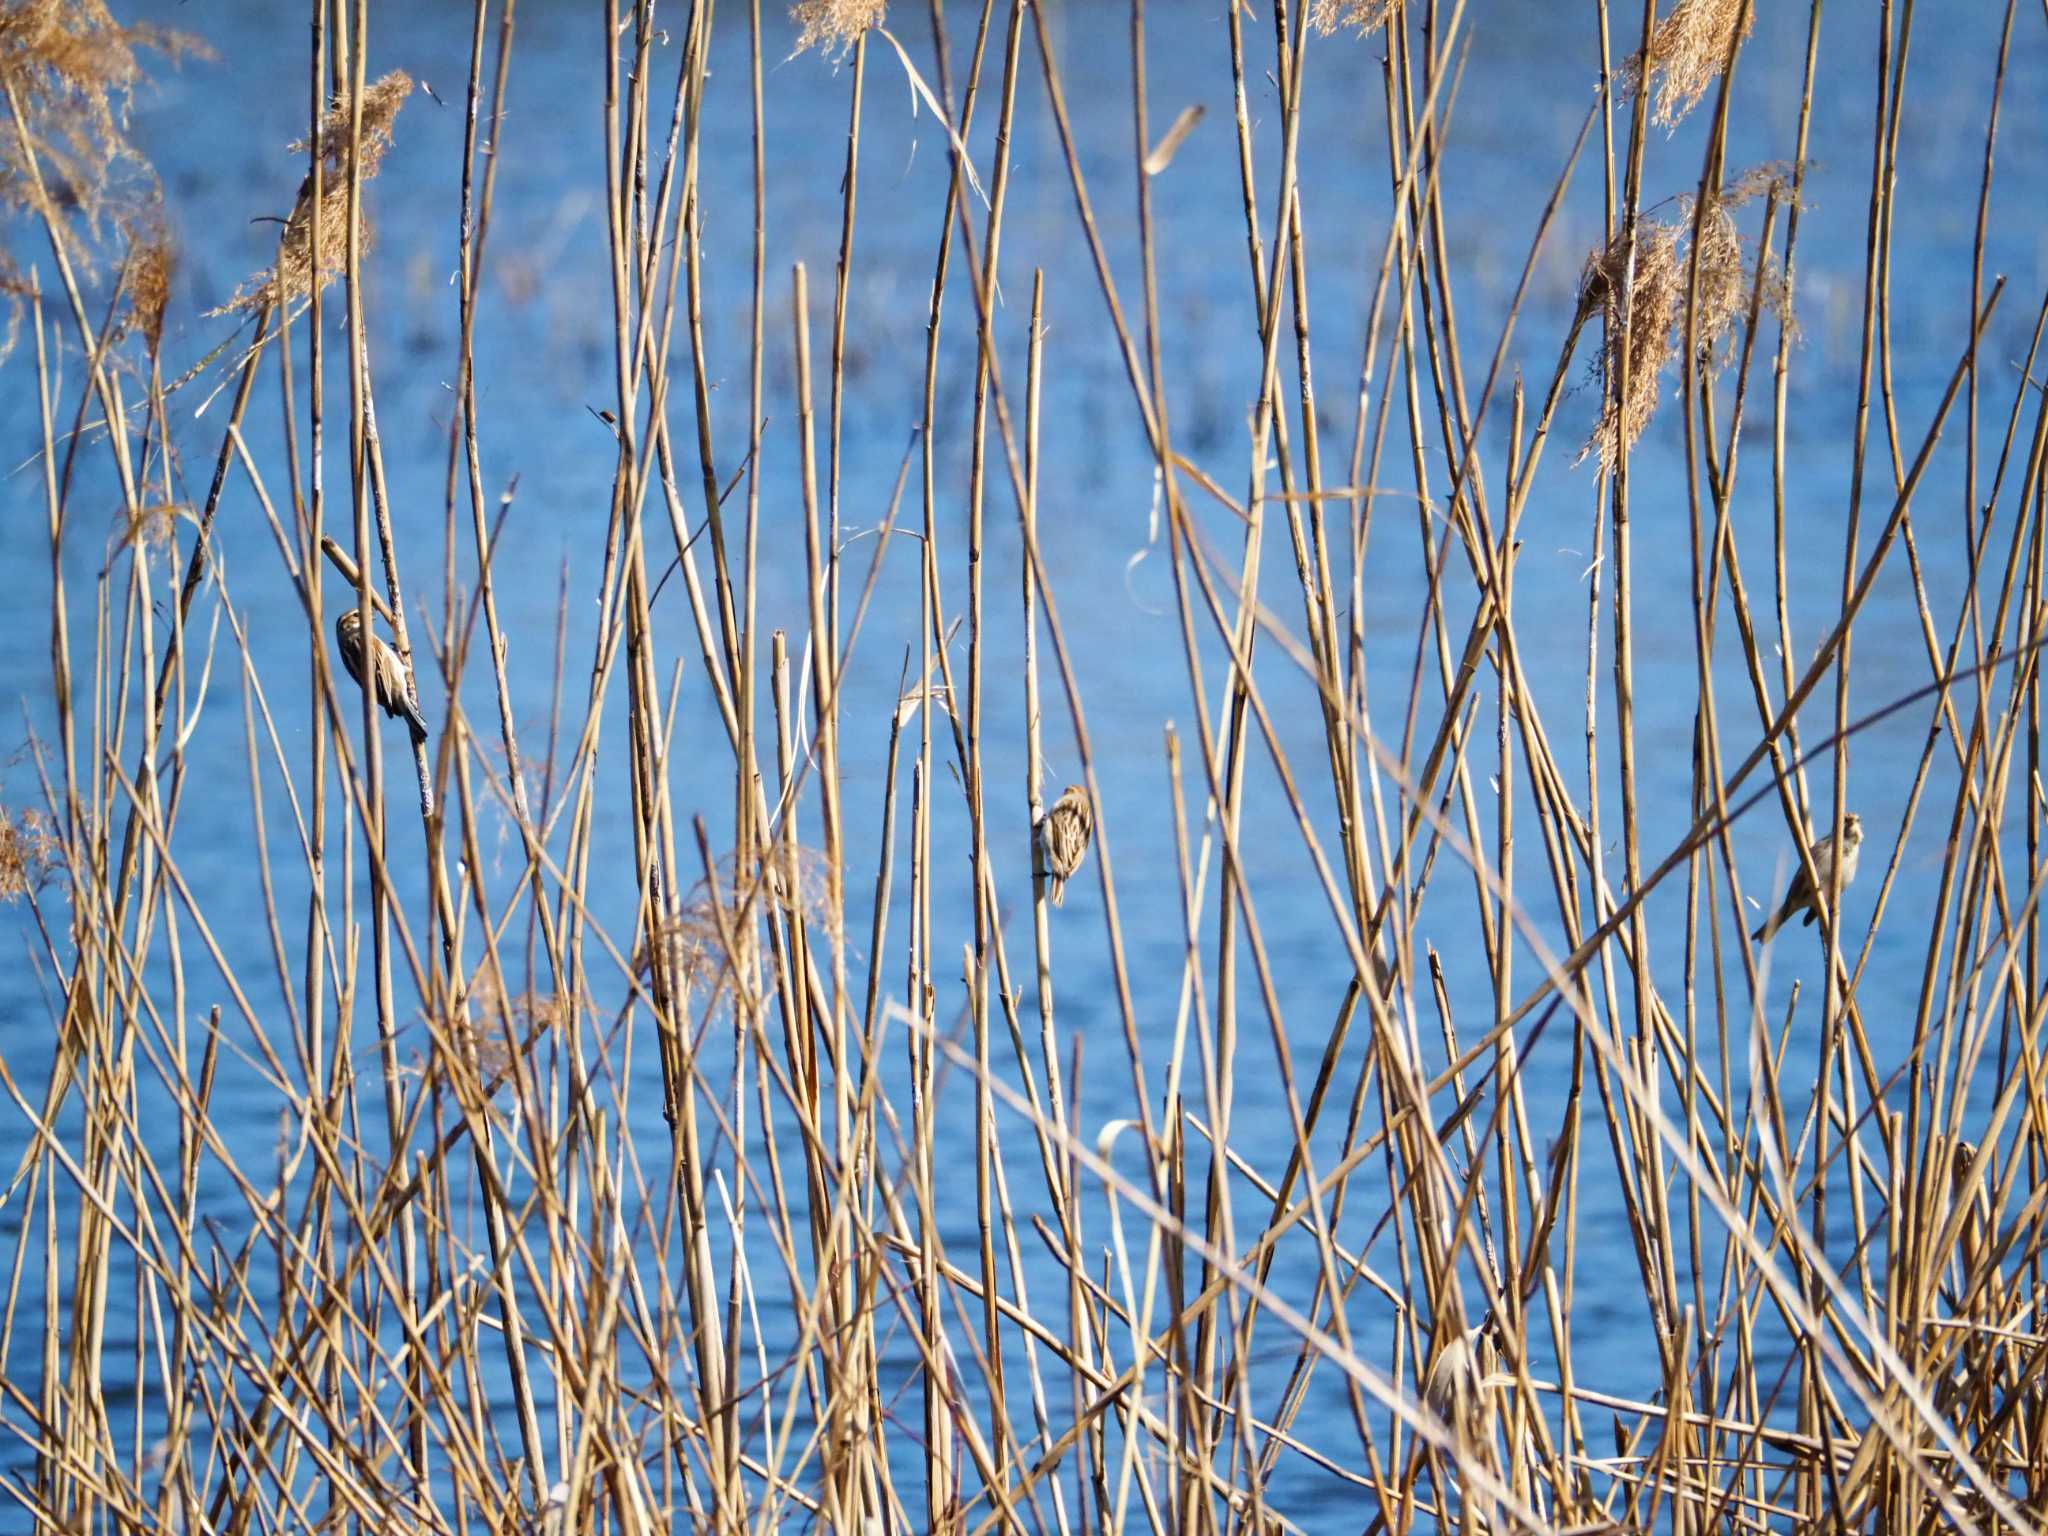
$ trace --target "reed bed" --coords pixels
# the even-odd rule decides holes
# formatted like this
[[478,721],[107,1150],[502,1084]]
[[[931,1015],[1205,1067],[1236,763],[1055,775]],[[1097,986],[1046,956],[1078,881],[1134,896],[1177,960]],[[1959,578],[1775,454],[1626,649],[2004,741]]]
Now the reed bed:
[[[6,1022],[0,1481],[9,1528],[56,1532],[1467,1531],[2032,1531],[2048,1498],[2048,1345],[2040,1326],[2048,1182],[2039,655],[2048,609],[2048,398],[1978,344],[2005,292],[1982,258],[1994,197],[1994,137],[2017,6],[1985,71],[1975,266],[1930,409],[1894,395],[1890,249],[1914,4],[1880,6],[1874,60],[1807,56],[1796,138],[1765,171],[1726,163],[1730,105],[1755,0],[1581,6],[1559,32],[1598,83],[1537,227],[1487,236],[1522,273],[1497,336],[1461,335],[1445,143],[1468,36],[1488,18],[1461,0],[1319,0],[1189,13],[1232,69],[1243,241],[1258,365],[1241,440],[1182,446],[1160,271],[1186,259],[1151,202],[1189,133],[1145,71],[1157,11],[1131,0],[1129,101],[1073,100],[1044,7],[802,0],[802,88],[838,92],[848,123],[834,269],[787,268],[764,228],[771,54],[759,5],[601,0],[587,24],[605,59],[601,193],[613,301],[608,506],[592,520],[574,598],[598,614],[592,649],[509,633],[493,573],[524,557],[516,491],[480,449],[477,338],[500,163],[543,118],[512,113],[523,20],[510,0],[474,0],[462,163],[446,179],[460,234],[442,531],[390,495],[364,275],[378,185],[425,93],[383,70],[367,0],[311,0],[302,186],[261,270],[206,325],[206,357],[164,357],[169,254],[122,101],[182,41],[118,24],[100,0],[37,0],[0,9],[16,387],[38,404],[9,538],[25,612],[47,567],[48,676],[21,679],[39,728],[0,826],[0,892],[51,1005]],[[1153,467],[1179,650],[1126,663],[1185,670],[1186,714],[1161,740],[1170,804],[1119,804],[1091,735],[1085,643],[1047,550],[1045,403],[1086,335],[1121,362],[1120,433]],[[864,112],[903,110],[905,91],[946,133],[919,401],[893,486],[845,482],[850,293],[863,282]],[[1804,220],[1868,218],[1838,601],[1795,614],[1787,563],[1830,562],[1785,492]],[[1356,384],[1317,395],[1305,237],[1334,149],[1300,131],[1317,54],[1382,57],[1383,191]],[[1682,837],[1648,814],[1636,707],[1640,634],[1638,511],[1689,549],[1693,750]],[[1518,639],[1559,620],[1515,601],[1525,513],[1545,498],[1590,510],[1582,706],[1560,711]],[[1061,292],[1003,260],[1013,117],[1034,96],[1057,129],[1053,176],[1096,290]],[[1843,831],[1857,744],[1902,710],[1926,727],[1902,816],[1867,816],[1856,931],[1814,845]],[[1566,187],[1603,178],[1606,214],[1553,357],[1519,342]],[[1867,210],[1805,208],[1807,124],[1823,90],[1875,100]],[[745,34],[752,149],[752,208],[706,191],[712,30]],[[390,639],[435,730],[415,745],[336,661],[343,605]],[[1928,469],[1945,434],[1968,444],[1962,600],[1927,595]],[[243,798],[256,917],[189,873],[192,808]],[[1778,895],[1735,839],[1762,820],[1821,899],[1818,928],[1747,940]],[[1060,794],[1046,758],[1073,767],[1094,835],[1056,913],[1036,824]],[[1904,698],[1851,693],[1853,642],[1903,614],[1926,681]],[[1178,903],[1118,901],[1128,825],[1171,817]],[[1307,910],[1344,983],[1305,1015],[1274,941]],[[234,586],[285,582],[304,617],[295,651],[248,644]],[[1310,902],[1251,877],[1250,825],[1297,836]],[[1574,1321],[1588,1263],[1639,1269],[1641,1311]],[[1076,147],[1081,110],[1129,114],[1129,161],[1107,175]],[[1402,592],[1405,666],[1368,665],[1367,594]],[[257,1083],[274,1150],[222,1134],[227,1072]],[[704,224],[753,219],[752,271],[705,271]],[[712,279],[747,292],[744,354],[706,339]],[[1590,368],[1598,420],[1575,465],[1549,439]],[[762,632],[764,566],[798,572],[804,623]],[[675,794],[680,753],[731,768],[713,813]],[[1878,947],[1924,957],[1917,992],[1860,985]],[[552,713],[536,731],[507,674],[553,658]],[[88,567],[68,555],[103,536],[83,485],[117,486],[121,532]],[[1885,918],[1901,875],[1934,891],[1924,934]],[[985,773],[996,718],[1024,721],[1023,772]],[[1380,569],[1367,535],[1410,523],[1421,568]],[[1682,478],[1634,473],[1645,432],[1682,444]],[[1096,211],[1135,196],[1133,260],[1110,248]],[[1441,952],[1417,925],[1426,893],[1473,941]],[[1768,962],[1811,974],[1822,974],[1767,1013]],[[892,708],[853,710],[854,679],[899,678]],[[1705,156],[1680,167],[1665,128],[1690,114]],[[279,732],[272,702],[310,700],[304,732]],[[775,371],[793,371],[794,412],[770,422]],[[1596,1188],[1625,1218],[1589,1233]],[[843,767],[884,745],[879,782]]]

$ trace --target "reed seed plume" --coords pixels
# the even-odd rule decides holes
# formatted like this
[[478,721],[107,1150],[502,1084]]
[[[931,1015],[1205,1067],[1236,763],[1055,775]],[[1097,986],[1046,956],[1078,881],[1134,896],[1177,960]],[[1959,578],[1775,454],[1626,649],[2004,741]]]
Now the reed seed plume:
[[677,915],[662,924],[637,947],[631,964],[642,981],[651,979],[657,962],[666,967],[675,982],[688,987],[709,1014],[730,1000],[743,970],[743,934],[751,934],[767,918],[802,920],[828,946],[840,941],[838,916],[831,899],[831,865],[821,849],[785,845],[766,854],[751,871],[740,871],[734,853],[718,859],[713,877],[701,877],[688,892]]
[[509,1082],[518,1039],[510,1029],[511,1013],[500,1001],[494,1007],[490,1000],[472,995],[463,1008],[440,1017],[427,1069],[437,1080],[445,1081],[458,1071],[473,1079],[487,1096]]
[[1313,0],[1308,15],[1309,24],[1326,36],[1341,27],[1353,28],[1361,35],[1369,35],[1388,23],[1395,13],[1401,0]]
[[[1696,106],[1728,62],[1731,43],[1746,40],[1756,21],[1753,0],[1681,0],[1654,29],[1648,48],[1647,70],[1641,55],[1631,59],[1622,72],[1621,85],[1627,93],[1642,88],[1646,76],[1656,77],[1656,100],[1651,114],[1659,127],[1674,127]],[[1738,22],[1741,27],[1741,40],[1735,37]]]
[[364,179],[375,175],[392,143],[392,130],[396,115],[414,88],[413,80],[404,70],[393,70],[367,86],[362,97],[360,139],[354,134],[352,102],[345,94],[332,99],[315,135],[291,141],[287,148],[294,156],[316,149],[329,175],[345,182],[352,158],[359,160]]
[[78,210],[92,229],[108,200],[116,164],[125,157],[144,170],[127,141],[130,100],[143,79],[141,55],[151,50],[173,60],[207,52],[185,34],[149,26],[117,24],[103,0],[27,0],[0,8],[0,80],[21,114],[20,132],[11,124],[0,135],[0,201],[38,211]]
[[163,550],[170,546],[179,518],[191,519],[191,508],[185,504],[151,501],[136,509],[121,526],[116,546],[126,548],[141,545],[153,550]]
[[561,994],[525,990],[509,994],[488,966],[473,976],[461,1006],[433,1016],[433,1044],[428,1071],[443,1078],[457,1066],[480,1084],[485,1096],[496,1092],[512,1080],[515,1056],[531,1051],[542,1038],[562,1028],[572,1012]]
[[130,230],[131,256],[127,282],[127,298],[131,323],[143,337],[151,355],[161,348],[165,313],[177,264],[177,251],[163,225],[159,208],[153,217]]
[[[1782,270],[1770,261],[1768,251],[1755,247],[1740,231],[1733,211],[1767,195],[1781,208],[1792,206],[1795,196],[1786,167],[1769,162],[1747,170],[1709,197],[1703,214],[1697,221],[1700,314],[1697,328],[1701,361],[1712,359],[1715,371],[1728,360],[1718,345],[1732,337],[1734,325],[1745,314],[1754,294],[1762,312],[1778,320],[1792,341],[1798,338],[1798,325]],[[1680,222],[1689,232],[1695,227],[1693,197],[1679,198]]]
[[[1612,469],[1625,445],[1632,448],[1657,408],[1664,369],[1677,347],[1674,332],[1684,292],[1683,226],[1660,222],[1641,225],[1636,238],[1632,271],[1628,240],[1621,236],[1588,259],[1581,280],[1581,313],[1600,313],[1605,321],[1605,337],[1598,366],[1606,385],[1601,420],[1578,456],[1581,461],[1596,451],[1603,471]],[[1625,380],[1622,375],[1624,354],[1628,365]]]
[[32,808],[11,814],[0,805],[0,902],[12,902],[37,890],[62,860],[62,844],[44,813]]
[[1747,274],[1742,241],[1727,199],[1709,197],[1695,222],[1692,217],[1694,199],[1680,199],[1681,222],[1692,230],[1691,239],[1697,267],[1695,301],[1697,305],[1696,330],[1700,360],[1706,361],[1720,354],[1720,344],[1748,299]]
[[[1743,238],[1732,211],[1765,192],[1790,200],[1780,167],[1764,165],[1745,173],[1709,200],[1695,218],[1695,198],[1678,197],[1676,218],[1641,225],[1631,276],[1626,241],[1619,238],[1587,258],[1580,284],[1580,318],[1600,315],[1606,330],[1596,367],[1608,384],[1601,421],[1578,455],[1579,462],[1597,450],[1602,467],[1611,471],[1623,440],[1632,448],[1656,410],[1668,365],[1692,333],[1697,362],[1710,378],[1726,365],[1737,323],[1747,314],[1753,297],[1796,338],[1797,328],[1782,274]],[[1626,388],[1617,387],[1625,339],[1629,350]],[[1696,296],[1696,317],[1688,328],[1686,306],[1688,295]]]
[[[322,165],[316,239],[311,173],[303,180],[281,237],[275,265],[252,274],[214,314],[256,310],[279,300],[288,303],[307,297],[316,283],[323,288],[342,272],[347,258],[351,168],[358,170],[363,183],[375,176],[392,142],[394,120],[413,88],[413,80],[404,71],[392,71],[365,89],[362,100],[360,138],[355,135],[350,103],[343,97],[331,102],[316,134],[287,146],[292,153],[303,155],[316,148]],[[374,237],[365,206],[359,202],[359,248],[367,252]]]
[[[1745,281],[1755,288],[1764,311],[1773,317],[1783,329],[1789,342],[1798,342],[1802,333],[1784,268],[1772,259],[1772,251],[1738,235],[1735,262],[1746,263]],[[1749,168],[1724,186],[1717,195],[1717,207],[1725,212],[1763,199],[1780,210],[1792,210],[1802,205],[1797,188],[1797,167],[1779,162],[1765,162]]]
[[886,16],[887,0],[799,0],[790,7],[790,16],[800,29],[795,51],[800,53],[815,47],[829,51],[849,49],[868,28],[881,25]]

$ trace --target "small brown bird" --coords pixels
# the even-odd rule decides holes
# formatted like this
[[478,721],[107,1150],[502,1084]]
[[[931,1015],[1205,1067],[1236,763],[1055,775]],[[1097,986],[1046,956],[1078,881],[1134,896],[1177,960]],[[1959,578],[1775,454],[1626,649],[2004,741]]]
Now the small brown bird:
[[[405,669],[392,645],[373,633],[371,639],[375,661],[375,695],[377,703],[390,718],[405,718],[415,743],[426,743],[430,733],[424,717],[408,691]],[[341,657],[350,675],[360,685],[363,680],[363,637],[360,611],[352,606],[343,610],[336,621],[336,637]]]
[[1440,1347],[1425,1373],[1421,1399],[1433,1414],[1455,1430],[1467,1430],[1472,1414],[1485,1406],[1489,1395],[1503,1380],[1498,1373],[1493,1319],[1489,1317],[1476,1326],[1454,1334]]
[[1092,833],[1093,813],[1085,788],[1071,784],[1041,818],[1039,839],[1044,871],[1049,883],[1049,893],[1055,906],[1063,903],[1064,885],[1077,872],[1085,857]]
[[[1795,870],[1781,907],[1752,934],[1753,941],[1764,943],[1790,918],[1803,911],[1805,925],[1811,926],[1819,912],[1822,896],[1809,883],[1803,866]],[[1841,863],[1840,884],[1845,890],[1856,876],[1862,837],[1859,815],[1850,814],[1845,819],[1842,835],[1844,852]],[[1815,842],[1812,848],[1814,866],[1824,889],[1833,880],[1832,869],[1836,861],[1832,834]]]

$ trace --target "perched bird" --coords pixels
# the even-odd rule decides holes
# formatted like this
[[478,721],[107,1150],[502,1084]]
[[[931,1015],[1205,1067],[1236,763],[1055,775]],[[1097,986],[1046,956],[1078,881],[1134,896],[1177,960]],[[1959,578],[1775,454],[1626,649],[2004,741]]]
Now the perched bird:
[[[430,732],[424,717],[408,691],[405,669],[393,647],[373,633],[370,638],[375,668],[374,692],[377,703],[390,718],[406,718],[415,743],[425,743]],[[364,648],[361,616],[358,609],[352,606],[343,610],[336,621],[336,636],[341,657],[350,675],[360,685],[363,681]]]
[[1433,1415],[1455,1429],[1466,1428],[1468,1418],[1500,1380],[1495,1368],[1494,1320],[1489,1316],[1477,1326],[1455,1333],[1439,1348],[1424,1377],[1422,1399]]
[[[1767,942],[1781,925],[1803,910],[1805,925],[1811,925],[1819,912],[1822,896],[1808,881],[1805,868],[1795,870],[1782,906],[1751,935],[1755,942]],[[1862,835],[1859,815],[1850,814],[1845,819],[1842,833],[1843,847],[1840,869],[1840,885],[1845,890],[1857,873]],[[1814,842],[1812,849],[1814,867],[1824,891],[1831,882],[1836,861],[1833,835]]]
[[1056,906],[1063,903],[1064,884],[1077,872],[1085,857],[1092,832],[1093,812],[1085,788],[1071,784],[1041,818],[1039,838],[1044,870],[1049,882],[1051,899]]
[[558,1482],[551,1487],[539,1513],[539,1518],[528,1526],[536,1536],[562,1536],[566,1524],[570,1491],[569,1485],[565,1482]]

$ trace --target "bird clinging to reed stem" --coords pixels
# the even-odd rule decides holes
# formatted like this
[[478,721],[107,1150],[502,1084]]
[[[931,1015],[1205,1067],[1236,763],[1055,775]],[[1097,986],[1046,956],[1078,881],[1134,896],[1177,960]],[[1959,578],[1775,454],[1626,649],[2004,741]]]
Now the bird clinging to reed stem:
[[[1823,895],[1811,885],[1803,866],[1795,871],[1783,902],[1777,911],[1754,931],[1752,938],[1757,943],[1767,942],[1786,921],[1803,910],[1805,925],[1811,925],[1820,911]],[[1852,813],[1846,817],[1842,833],[1843,851],[1839,885],[1845,890],[1857,873],[1862,835],[1859,816]],[[1812,844],[1813,864],[1823,889],[1833,881],[1833,867],[1835,862],[1833,834]]]
[[1044,814],[1039,825],[1039,844],[1050,896],[1055,905],[1063,905],[1064,885],[1077,872],[1085,857],[1092,833],[1093,813],[1086,789],[1079,785],[1070,785]]
[[1496,1322],[1489,1314],[1479,1325],[1453,1333],[1436,1352],[1423,1378],[1422,1401],[1431,1413],[1462,1436],[1472,1431],[1476,1414],[1489,1405],[1490,1395],[1502,1380],[1497,1371]]
[[[389,717],[406,719],[415,745],[426,743],[430,730],[422,713],[409,692],[405,668],[391,645],[372,632],[370,643],[375,660],[374,692],[377,703]],[[343,609],[336,622],[336,638],[341,657],[351,677],[361,686],[363,679],[364,640],[361,615],[356,607]]]

